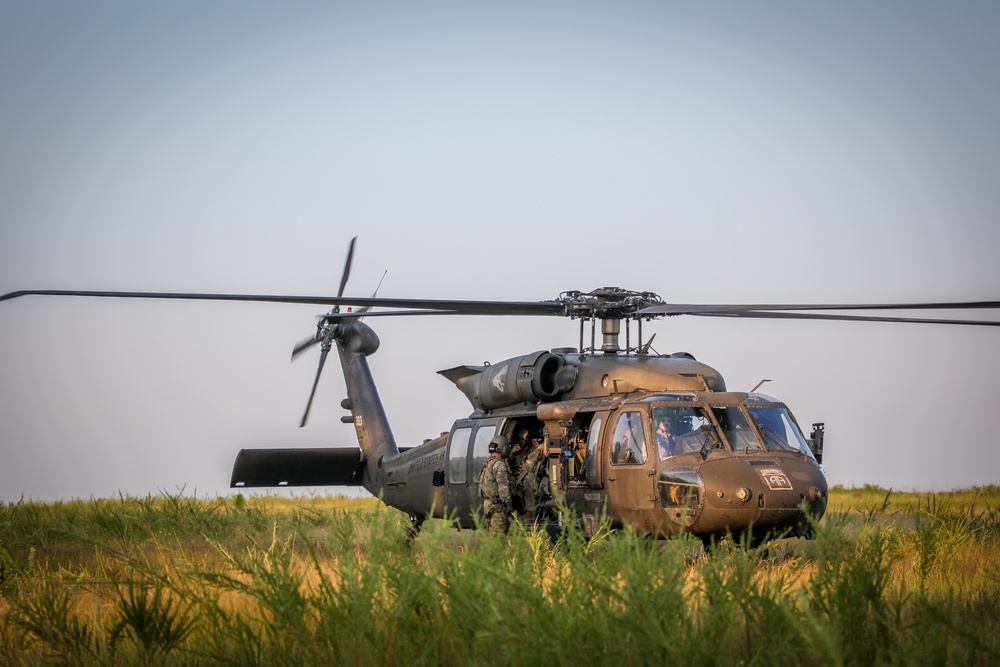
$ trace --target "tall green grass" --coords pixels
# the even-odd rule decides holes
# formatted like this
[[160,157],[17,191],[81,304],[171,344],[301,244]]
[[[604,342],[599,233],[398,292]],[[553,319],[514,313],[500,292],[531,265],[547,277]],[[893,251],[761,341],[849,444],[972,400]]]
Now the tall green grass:
[[291,501],[271,497],[204,500],[176,495],[48,504],[20,503],[0,506],[0,664],[221,664],[244,665],[545,664],[549,665],[1000,664],[1000,489],[991,487],[948,494],[897,494],[882,490],[833,489],[830,514],[817,527],[814,541],[780,540],[755,550],[725,541],[707,556],[695,540],[651,541],[628,531],[601,530],[589,541],[572,529],[553,545],[544,534],[513,527],[507,541],[430,520],[415,541],[405,539],[406,517],[373,501],[320,496]]

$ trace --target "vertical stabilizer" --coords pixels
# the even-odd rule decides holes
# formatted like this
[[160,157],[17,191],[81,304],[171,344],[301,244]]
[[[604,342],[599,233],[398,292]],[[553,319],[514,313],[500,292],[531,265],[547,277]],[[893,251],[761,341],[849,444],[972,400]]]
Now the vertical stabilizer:
[[339,322],[336,339],[345,379],[351,413],[359,444],[363,453],[364,467],[362,485],[374,495],[378,495],[384,483],[383,461],[394,459],[399,453],[367,363],[367,356],[374,353],[378,348],[380,341],[372,329],[358,320],[346,319]]

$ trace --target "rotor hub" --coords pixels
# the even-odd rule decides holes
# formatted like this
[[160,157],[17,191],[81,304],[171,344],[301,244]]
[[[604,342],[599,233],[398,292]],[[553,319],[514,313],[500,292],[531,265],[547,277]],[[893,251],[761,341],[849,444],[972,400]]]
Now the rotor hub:
[[663,303],[662,297],[652,292],[638,292],[615,287],[605,287],[586,293],[575,291],[567,291],[560,294],[559,300],[563,305],[565,315],[573,319],[588,319],[619,320],[629,318],[653,319],[662,316],[657,314],[637,314],[641,309]]

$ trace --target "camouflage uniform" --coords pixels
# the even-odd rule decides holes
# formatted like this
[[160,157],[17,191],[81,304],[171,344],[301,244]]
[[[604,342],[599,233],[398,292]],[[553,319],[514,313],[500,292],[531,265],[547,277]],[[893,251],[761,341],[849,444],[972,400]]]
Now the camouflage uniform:
[[524,474],[526,461],[532,450],[532,445],[529,441],[520,440],[515,443],[507,460],[510,475],[511,489],[515,512],[522,513],[531,509],[525,501]]
[[539,441],[531,451],[524,464],[524,469],[518,477],[519,486],[523,494],[525,511],[533,516],[537,514],[537,506],[546,499],[542,496],[547,495],[542,488],[546,475],[546,458],[543,446]]
[[506,535],[509,529],[509,517],[512,507],[512,500],[509,473],[506,461],[502,458],[497,456],[490,456],[484,463],[481,471],[479,492],[483,499],[483,512],[487,529],[491,535]]
[[525,462],[532,450],[532,442],[520,439],[513,443],[513,447],[510,455],[508,458],[508,466],[513,475],[517,475],[523,468]]

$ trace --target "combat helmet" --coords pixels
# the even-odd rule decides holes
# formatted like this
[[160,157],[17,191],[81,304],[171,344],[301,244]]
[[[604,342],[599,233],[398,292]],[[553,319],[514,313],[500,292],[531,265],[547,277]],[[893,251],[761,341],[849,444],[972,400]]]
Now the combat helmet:
[[488,449],[490,453],[499,452],[502,458],[506,458],[509,456],[511,448],[510,441],[506,436],[502,435],[495,436],[490,442]]

